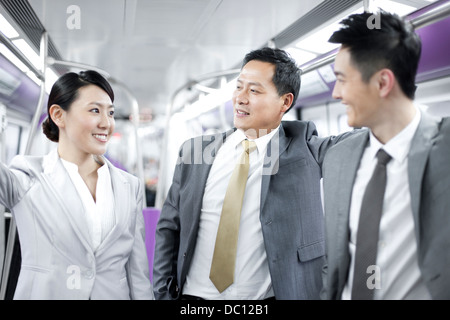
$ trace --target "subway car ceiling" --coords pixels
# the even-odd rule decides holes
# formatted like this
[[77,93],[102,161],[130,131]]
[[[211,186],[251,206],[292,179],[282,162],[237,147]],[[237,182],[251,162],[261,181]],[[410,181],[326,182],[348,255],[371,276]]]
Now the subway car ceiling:
[[[445,7],[448,1],[401,0],[347,1],[247,0],[197,0],[149,1],[99,0],[89,1],[51,0],[0,0],[0,15],[17,31],[11,37],[2,37],[0,56],[1,83],[0,100],[9,107],[32,117],[39,93],[39,78],[32,72],[23,73],[24,67],[17,68],[10,60],[11,54],[5,41],[18,46],[27,43],[36,57],[27,59],[40,67],[39,50],[42,32],[46,31],[48,35],[48,55],[47,64],[53,75],[47,73],[46,84],[49,88],[58,75],[70,70],[77,71],[81,66],[72,67],[68,62],[99,69],[120,85],[115,88],[117,112],[118,117],[127,119],[132,113],[129,92],[136,99],[143,124],[164,127],[166,123],[164,118],[186,108],[197,107],[196,100],[222,87],[235,78],[243,56],[250,50],[267,45],[275,46],[288,50],[305,70],[314,62],[332,54],[336,49],[326,41],[342,18],[354,12],[361,12],[365,7],[372,10],[378,7],[414,18],[435,8]],[[446,33],[450,26],[448,18],[418,29],[425,45],[417,80],[423,82],[447,76],[449,72],[449,38]],[[303,74],[301,93],[296,107],[307,107],[331,101],[331,91],[334,84],[332,63]],[[209,107],[214,107],[220,102],[212,102]]]

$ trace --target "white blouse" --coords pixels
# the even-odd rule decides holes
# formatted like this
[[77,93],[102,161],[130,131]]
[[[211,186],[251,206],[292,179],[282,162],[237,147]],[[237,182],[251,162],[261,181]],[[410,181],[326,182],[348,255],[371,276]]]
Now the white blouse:
[[63,164],[67,171],[73,183],[76,188],[85,208],[85,215],[87,220],[87,224],[92,241],[92,244],[95,251],[113,228],[116,222],[114,212],[114,200],[111,179],[108,166],[105,162],[98,170],[98,178],[96,188],[96,200],[95,202],[86,184],[78,172],[78,166],[75,164],[62,159],[61,158]]

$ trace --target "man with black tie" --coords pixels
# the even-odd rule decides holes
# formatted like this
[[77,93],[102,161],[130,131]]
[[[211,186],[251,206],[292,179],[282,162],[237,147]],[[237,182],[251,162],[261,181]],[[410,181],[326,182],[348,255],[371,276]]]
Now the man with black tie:
[[323,270],[324,286],[320,296],[324,299],[450,299],[450,274],[448,266],[450,259],[450,221],[448,193],[450,182],[450,148],[444,131],[449,131],[448,120],[440,121],[420,111],[414,104],[415,78],[421,51],[421,42],[411,25],[397,16],[383,12],[379,13],[380,28],[369,28],[367,22],[373,15],[369,13],[355,14],[342,21],[343,27],[331,36],[330,42],[342,44],[335,60],[334,68],[337,79],[333,95],[347,106],[348,123],[352,127],[368,127],[327,152],[323,167],[326,230],[327,264]]

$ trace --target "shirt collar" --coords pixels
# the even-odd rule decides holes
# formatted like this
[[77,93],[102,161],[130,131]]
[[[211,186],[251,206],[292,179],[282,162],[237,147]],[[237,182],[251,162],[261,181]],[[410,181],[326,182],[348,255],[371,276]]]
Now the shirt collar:
[[413,119],[404,129],[391,139],[384,145],[375,137],[370,130],[370,146],[369,151],[371,158],[375,158],[377,153],[380,148],[382,148],[395,160],[401,163],[405,160],[408,154],[413,137],[418,127],[421,118],[421,114],[420,110],[416,106],[416,113]]
[[256,144],[258,154],[265,152],[266,149],[269,142],[272,138],[278,131],[280,127],[280,125],[275,129],[271,131],[271,132],[256,139],[249,139],[245,136],[244,132],[240,129],[237,129],[232,136],[229,137],[233,139],[233,145],[237,148],[241,143],[243,140],[247,139],[250,141],[254,141]]
[[[44,169],[44,173],[48,174],[53,172],[56,164],[59,159],[60,159],[63,165],[69,173],[70,172],[77,172],[78,174],[78,167],[77,165],[73,163],[60,158],[58,153],[57,148],[56,148],[52,150],[44,157],[44,161],[43,165]],[[109,172],[107,162],[106,162],[104,157],[100,156],[101,160],[103,164],[97,171],[99,175],[104,175],[102,174],[108,175]]]

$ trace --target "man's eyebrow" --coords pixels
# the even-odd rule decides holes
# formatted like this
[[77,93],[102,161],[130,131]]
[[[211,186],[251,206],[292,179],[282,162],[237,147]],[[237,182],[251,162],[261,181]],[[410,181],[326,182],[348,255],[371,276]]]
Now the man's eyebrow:
[[[263,87],[263,85],[259,82],[252,81],[247,83],[250,85],[251,85]],[[237,79],[237,83],[238,82],[242,83],[243,81],[239,79]]]

